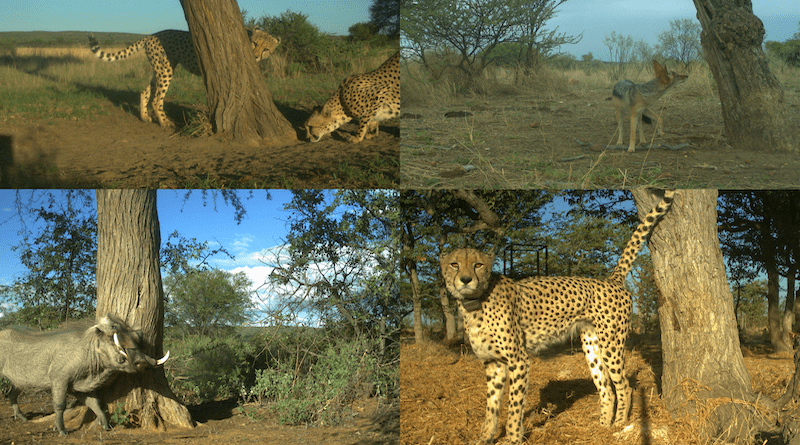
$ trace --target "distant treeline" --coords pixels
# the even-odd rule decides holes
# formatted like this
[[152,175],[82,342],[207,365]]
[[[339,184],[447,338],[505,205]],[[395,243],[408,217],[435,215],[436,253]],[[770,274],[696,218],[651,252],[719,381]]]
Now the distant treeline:
[[[66,47],[88,45],[87,37],[90,32],[82,31],[62,31],[58,32],[40,31],[28,31],[26,32],[0,32],[0,45],[4,46],[19,47]],[[117,46],[125,46],[142,38],[143,34],[108,32],[94,32],[93,34],[101,44]]]

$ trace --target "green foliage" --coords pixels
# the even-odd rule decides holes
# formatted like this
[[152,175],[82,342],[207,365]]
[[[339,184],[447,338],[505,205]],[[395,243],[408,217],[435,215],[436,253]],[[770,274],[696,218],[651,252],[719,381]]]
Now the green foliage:
[[[316,422],[322,424],[337,424],[347,416],[351,402],[359,397],[369,396],[375,387],[377,363],[374,353],[376,343],[362,340],[340,340],[329,343],[319,354],[298,355],[295,361],[284,361],[276,364],[271,368],[257,371],[255,384],[250,392],[262,401],[273,401],[272,409],[276,412],[281,423],[292,424]],[[302,373],[297,369],[305,369]]]
[[305,72],[316,72],[322,70],[320,56],[331,53],[334,43],[315,26],[309,22],[308,15],[287,10],[279,16],[265,16],[254,23],[270,34],[281,38],[281,43],[276,51],[285,57],[289,65],[297,64],[301,66]]
[[682,19],[670,21],[670,29],[659,34],[658,38],[659,42],[656,51],[664,57],[670,59],[678,61],[685,66],[702,58],[702,49],[700,41],[700,37],[701,27],[699,23],[690,19]]
[[123,402],[118,402],[115,406],[114,412],[110,414],[110,422],[114,425],[124,425],[128,424],[130,420],[130,416],[128,412],[124,409],[125,405]]
[[765,44],[765,48],[770,55],[778,59],[784,63],[791,66],[800,66],[800,39],[792,39],[784,42],[768,41]]
[[374,0],[369,9],[370,15],[370,23],[381,33],[392,39],[398,39],[400,30],[400,0]]
[[240,325],[251,319],[252,302],[249,289],[252,283],[243,272],[232,274],[218,269],[190,271],[184,274],[170,274],[164,280],[164,286],[169,297],[166,309],[165,320],[168,325],[178,327],[191,334],[209,335],[231,326]]
[[370,23],[357,23],[351,26],[350,26],[348,30],[351,41],[367,41],[372,39],[376,35],[378,30],[376,26]]
[[536,70],[542,61],[550,57],[559,46],[580,41],[581,36],[574,37],[546,29],[545,24],[556,15],[556,7],[566,0],[542,0],[533,5],[528,1],[518,0],[470,0],[465,2],[458,0],[437,0],[422,2],[402,2],[401,26],[407,49],[432,73],[440,73],[443,69],[436,63],[447,62],[446,54],[457,55],[458,62],[450,65],[464,72],[463,82],[468,90],[473,88],[487,66],[499,62],[498,57],[508,58],[509,53],[497,54],[495,50],[505,43],[517,43],[522,49],[514,52],[515,58],[514,64],[524,66],[529,70]]
[[83,318],[93,313],[96,295],[95,280],[97,233],[93,204],[87,194],[75,191],[66,192],[64,201],[59,202],[51,195],[46,205],[28,210],[34,217],[36,227],[32,233],[25,233],[22,242],[11,249],[20,251],[20,261],[29,270],[21,277],[16,279],[11,289],[23,310],[18,311],[15,315],[21,324],[49,327],[70,319]]
[[166,336],[164,348],[172,351],[167,374],[172,387],[188,401],[205,401],[237,396],[245,385],[246,377],[256,351],[253,345],[235,334],[209,337],[194,335],[178,337]]
[[740,285],[733,285],[732,290],[737,321],[741,329],[746,329],[767,326],[767,281],[764,279],[759,279]]

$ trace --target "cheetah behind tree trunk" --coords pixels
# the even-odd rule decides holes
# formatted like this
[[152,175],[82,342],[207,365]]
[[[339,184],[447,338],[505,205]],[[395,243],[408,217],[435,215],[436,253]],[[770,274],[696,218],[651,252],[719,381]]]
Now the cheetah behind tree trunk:
[[[107,53],[101,50],[98,41],[90,34],[89,39],[91,50],[99,59],[106,61],[114,61],[127,58],[144,48],[149,61],[154,70],[153,76],[150,83],[140,95],[140,117],[142,121],[150,122],[151,118],[147,109],[152,105],[158,123],[163,127],[174,127],[174,123],[169,120],[163,110],[163,102],[174,73],[175,68],[180,64],[189,72],[198,76],[202,75],[189,32],[177,30],[164,30],[149,36],[116,53]],[[269,56],[279,44],[280,40],[258,29],[247,30],[251,43],[251,47],[257,62]]]
[[487,380],[487,408],[478,443],[491,443],[496,433],[501,401],[505,387],[509,386],[508,419],[506,429],[506,442],[519,445],[524,439],[523,417],[528,379],[529,356],[579,333],[592,378],[600,396],[600,423],[604,425],[619,424],[627,420],[631,393],[624,367],[624,348],[630,324],[632,298],[624,286],[624,281],[643,244],[659,220],[671,207],[674,191],[666,191],[663,200],[649,213],[635,231],[623,252],[613,273],[605,280],[577,277],[532,277],[516,281],[492,272],[493,257],[473,249],[458,249],[442,257],[441,266],[446,287],[459,303],[459,310],[465,324],[465,329],[474,352],[484,363]]

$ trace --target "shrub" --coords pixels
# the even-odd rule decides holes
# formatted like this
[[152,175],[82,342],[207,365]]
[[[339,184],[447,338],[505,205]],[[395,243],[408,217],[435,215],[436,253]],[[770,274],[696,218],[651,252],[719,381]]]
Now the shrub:
[[250,363],[249,359],[254,355],[254,347],[236,334],[213,337],[205,337],[194,335],[178,338],[165,338],[165,349],[172,351],[171,365],[167,369],[167,374],[173,389],[183,397],[184,402],[191,401],[195,402],[226,398],[238,395],[244,384]]

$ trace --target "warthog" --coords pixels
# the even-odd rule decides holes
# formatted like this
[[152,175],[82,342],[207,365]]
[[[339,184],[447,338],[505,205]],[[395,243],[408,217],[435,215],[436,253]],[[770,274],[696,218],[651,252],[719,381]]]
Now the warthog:
[[11,382],[12,388],[8,396],[12,405],[14,418],[28,420],[19,409],[17,398],[22,388],[41,389],[51,388],[55,413],[54,430],[66,436],[63,420],[67,392],[74,395],[94,412],[104,430],[109,430],[107,417],[95,392],[97,388],[108,384],[120,373],[137,373],[163,364],[168,358],[169,352],[161,359],[157,361],[140,351],[142,332],[133,329],[118,318],[109,314],[87,329],[70,328],[44,333],[17,328],[0,331],[0,373]]

